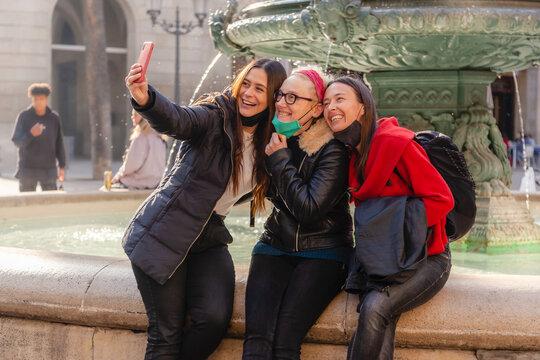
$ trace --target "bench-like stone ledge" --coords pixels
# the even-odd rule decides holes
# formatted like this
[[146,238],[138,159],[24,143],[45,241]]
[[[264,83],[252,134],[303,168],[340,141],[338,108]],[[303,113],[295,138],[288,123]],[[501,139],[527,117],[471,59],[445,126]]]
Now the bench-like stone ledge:
[[[0,247],[0,351],[5,359],[67,359],[142,359],[145,346],[146,315],[129,262],[126,258],[99,257]],[[449,360],[470,359],[540,359],[540,276],[484,275],[452,274],[445,288],[430,302],[403,315],[399,321],[396,336],[396,359],[445,359]],[[346,346],[356,327],[358,297],[342,293],[333,301],[308,334],[302,350],[302,359],[345,359]],[[212,356],[213,360],[240,358],[244,323],[244,300],[247,266],[237,266],[234,312],[227,337]]]

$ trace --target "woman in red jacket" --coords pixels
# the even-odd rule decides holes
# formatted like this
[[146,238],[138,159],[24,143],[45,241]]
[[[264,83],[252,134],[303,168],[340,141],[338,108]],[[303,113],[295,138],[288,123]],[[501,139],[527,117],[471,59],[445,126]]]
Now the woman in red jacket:
[[355,206],[370,198],[405,195],[422,199],[427,217],[427,225],[433,229],[427,244],[428,252],[427,262],[417,270],[415,274],[403,284],[393,284],[384,292],[374,289],[365,290],[360,295],[358,327],[350,342],[347,359],[393,359],[394,337],[397,322],[401,314],[428,301],[443,287],[448,278],[451,266],[450,255],[445,231],[446,215],[454,206],[454,201],[450,190],[443,178],[430,162],[423,148],[413,140],[414,133],[404,128],[399,127],[397,119],[393,117],[377,120],[375,103],[370,91],[361,81],[350,77],[343,77],[335,80],[329,84],[324,99],[324,115],[336,138],[346,144],[350,150],[349,184]]

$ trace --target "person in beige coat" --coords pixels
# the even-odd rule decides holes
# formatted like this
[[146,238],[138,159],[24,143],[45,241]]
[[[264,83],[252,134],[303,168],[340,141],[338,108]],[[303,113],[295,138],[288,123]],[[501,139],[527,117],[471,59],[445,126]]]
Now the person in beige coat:
[[124,187],[130,189],[149,189],[157,187],[163,174],[166,164],[166,143],[163,137],[150,127],[148,123],[140,114],[133,110],[131,118],[134,127],[130,137],[130,144],[124,156],[122,165],[112,180],[113,187]]

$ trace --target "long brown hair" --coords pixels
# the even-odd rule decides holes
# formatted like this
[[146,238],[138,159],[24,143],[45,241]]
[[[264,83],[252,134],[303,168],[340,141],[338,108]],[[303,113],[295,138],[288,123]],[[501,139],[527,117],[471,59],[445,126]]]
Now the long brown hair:
[[254,164],[253,179],[256,185],[253,191],[253,208],[254,212],[260,211],[265,208],[264,203],[266,192],[270,183],[270,179],[265,167],[265,148],[269,141],[271,136],[272,128],[271,122],[275,114],[274,94],[280,87],[287,76],[286,72],[283,66],[277,61],[266,58],[254,60],[245,66],[236,77],[231,86],[233,96],[237,101],[237,109],[235,121],[233,121],[234,141],[233,150],[234,156],[232,176],[233,186],[233,191],[237,193],[239,178],[239,174],[242,168],[242,155],[243,141],[242,126],[238,104],[240,100],[238,97],[243,82],[250,70],[254,68],[261,68],[266,72],[267,78],[267,84],[266,86],[269,115],[267,121],[258,123],[253,137],[254,149]]
[[361,120],[361,136],[360,141],[356,148],[358,155],[355,165],[356,172],[358,175],[359,184],[363,184],[365,177],[365,168],[371,144],[376,128],[377,114],[375,102],[370,90],[361,80],[348,76],[335,79],[328,84],[328,88],[332,83],[341,83],[347,85],[353,89],[358,101],[364,105],[364,113]]

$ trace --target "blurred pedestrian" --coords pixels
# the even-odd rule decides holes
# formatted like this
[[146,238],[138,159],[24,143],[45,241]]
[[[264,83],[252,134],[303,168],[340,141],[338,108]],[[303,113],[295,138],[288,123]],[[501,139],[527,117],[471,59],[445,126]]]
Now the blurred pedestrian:
[[47,104],[51,89],[47,83],[34,83],[28,87],[28,96],[31,100],[31,105],[18,115],[12,137],[12,141],[18,148],[18,162],[15,176],[19,181],[19,192],[36,191],[38,182],[43,190],[57,190],[56,181],[63,182],[65,177],[65,171],[66,159],[60,118],[58,113],[52,110]]
[[123,158],[123,163],[118,171],[112,180],[113,187],[127,188],[132,189],[153,189],[159,184],[166,165],[166,148],[165,135],[158,134],[141,115],[133,109],[131,118],[134,127],[130,137],[130,144]]

